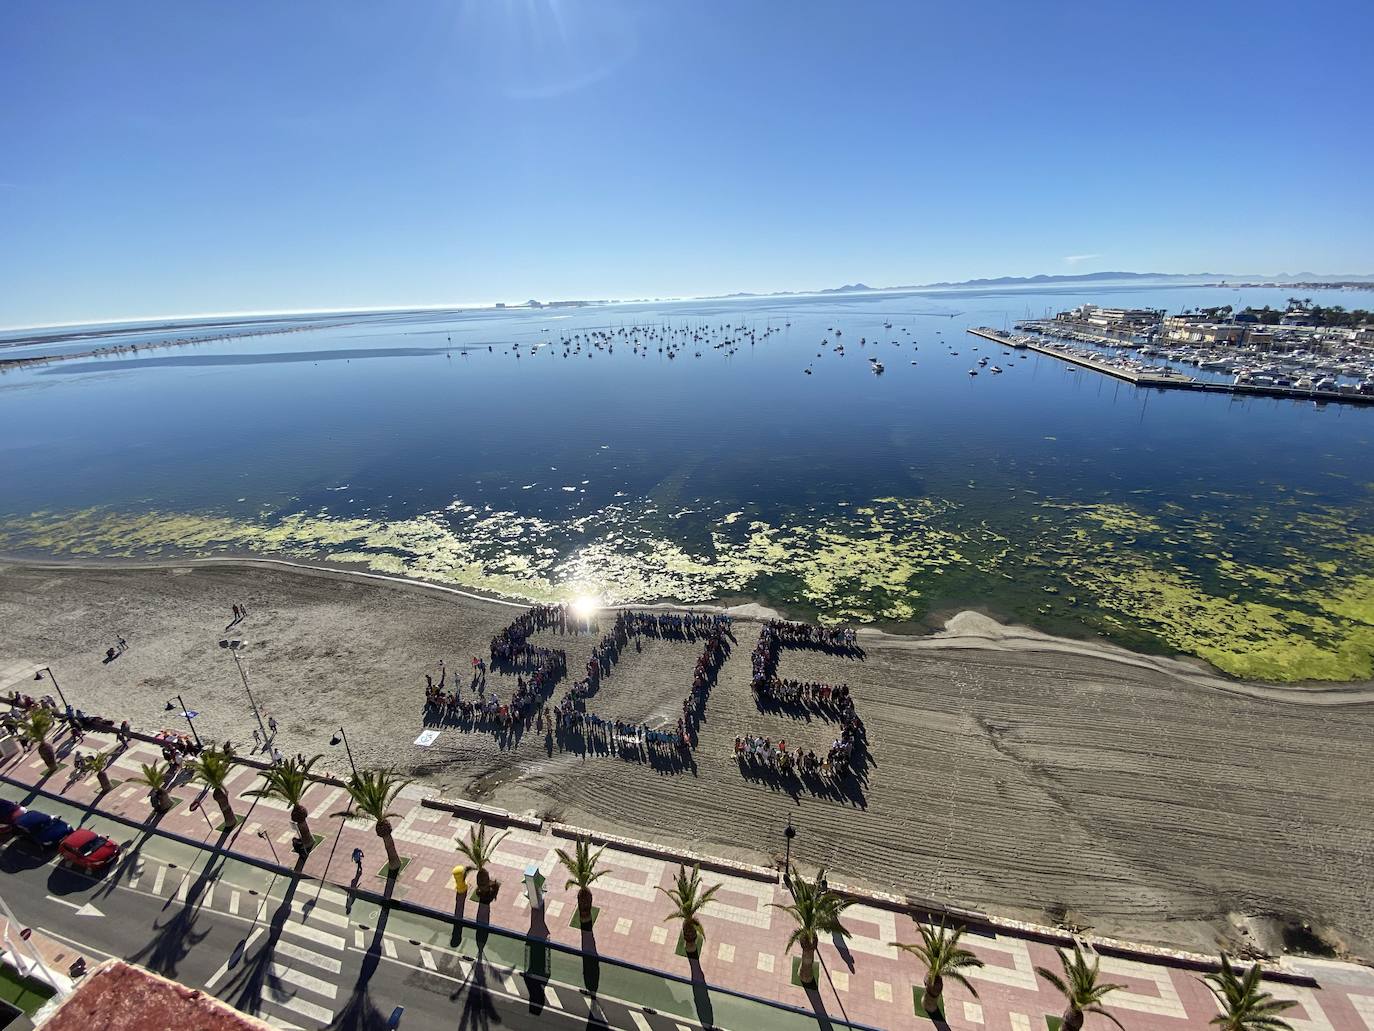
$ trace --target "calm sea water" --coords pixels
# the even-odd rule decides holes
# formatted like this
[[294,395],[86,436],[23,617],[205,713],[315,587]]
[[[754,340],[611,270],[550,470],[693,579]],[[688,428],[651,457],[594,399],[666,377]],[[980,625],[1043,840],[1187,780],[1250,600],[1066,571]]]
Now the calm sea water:
[[[140,351],[9,372],[0,381],[0,545],[8,552],[113,555],[275,552],[356,563],[524,597],[595,594],[612,600],[758,598],[811,617],[908,625],[967,604],[1057,630],[1104,633],[1135,645],[1194,652],[1239,675],[1367,677],[1374,563],[1374,410],[1142,390],[1038,356],[1012,355],[963,331],[1089,302],[1177,309],[1214,303],[1282,305],[1287,291],[1135,287],[780,298],[552,310],[364,316],[323,325],[304,319],[271,319],[265,333],[159,350],[155,342],[223,330],[142,327],[92,340],[25,344],[27,354],[139,341]],[[670,359],[645,332],[694,328],[702,338]],[[610,331],[614,350],[568,347],[559,341],[589,331]],[[1374,309],[1374,293],[1328,292],[1319,301]],[[968,375],[983,354],[1007,371]]]

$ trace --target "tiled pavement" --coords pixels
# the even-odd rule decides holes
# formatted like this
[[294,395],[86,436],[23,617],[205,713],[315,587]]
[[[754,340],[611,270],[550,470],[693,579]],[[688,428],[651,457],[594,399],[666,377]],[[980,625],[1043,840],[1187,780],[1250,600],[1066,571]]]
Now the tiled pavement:
[[[704,915],[705,939],[700,968],[712,985],[883,1028],[932,1026],[914,1012],[913,991],[922,976],[916,961],[888,943],[919,939],[910,917],[882,908],[858,904],[847,911],[846,922],[854,936],[846,942],[821,943],[823,969],[819,990],[810,994],[789,982],[792,963],[784,948],[790,920],[769,904],[784,901],[785,887],[743,877],[703,872],[704,881],[724,886]],[[671,884],[675,862],[608,848],[601,861],[610,872],[596,884],[595,944],[600,955],[690,977],[689,963],[677,953],[679,927],[664,920],[668,907],[658,888]],[[955,1028],[1036,1031],[1061,1010],[1059,998],[1033,967],[1058,967],[1052,946],[1003,932],[969,932],[964,941],[988,965],[971,973],[978,997],[956,984],[946,989],[946,1019]],[[553,851],[569,842],[546,832],[514,828],[497,851],[494,874],[504,883],[498,899],[488,908],[467,899],[462,914],[512,931],[541,933],[571,947],[582,945],[582,933],[572,926],[576,903]],[[445,915],[456,912],[451,870],[458,861],[453,842],[467,835],[473,821],[419,803],[429,792],[412,784],[398,800],[395,833],[399,849],[409,860],[392,894]],[[1210,994],[1190,970],[1104,955],[1103,974],[1128,987],[1111,995],[1109,1009],[1131,1031],[1204,1027],[1217,1010]],[[1374,973],[1357,968],[1316,965],[1318,988],[1271,982],[1267,990],[1301,1004],[1285,1016],[1296,1031],[1374,1031]],[[366,851],[364,887],[381,892],[384,852],[369,823],[329,818],[347,805],[343,788],[318,783],[306,797],[313,830],[324,837],[303,868],[305,873],[347,888],[355,873],[349,856],[355,844]],[[323,926],[329,913],[323,908],[282,962],[281,979],[298,990],[283,1000],[263,1000],[323,1021],[328,1008],[329,951],[348,925]],[[281,804],[240,796],[260,780],[252,767],[240,766],[230,782],[241,824],[221,843],[232,852],[271,862],[274,854],[290,862],[293,829]],[[35,751],[0,762],[0,777],[38,787],[83,805],[97,801],[95,777],[72,778],[70,763],[48,778]],[[182,802],[158,824],[158,830],[215,845],[219,810],[198,785],[182,783],[172,792]],[[150,815],[146,789],[123,781],[98,803],[101,811],[142,823]],[[136,742],[115,762],[110,778],[125,781],[144,763],[161,758],[156,746]],[[521,875],[534,862],[547,877],[545,908],[541,918],[525,897]],[[82,751],[112,744],[98,735],[88,735]],[[62,753],[71,745],[61,731],[55,742]]]

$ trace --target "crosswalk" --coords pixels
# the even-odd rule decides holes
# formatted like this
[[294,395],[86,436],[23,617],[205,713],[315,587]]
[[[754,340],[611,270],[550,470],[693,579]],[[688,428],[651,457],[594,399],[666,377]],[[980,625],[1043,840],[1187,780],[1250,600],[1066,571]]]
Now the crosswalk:
[[[345,973],[350,958],[377,946],[370,931],[350,920],[347,894],[319,884],[301,884],[291,896],[282,920],[282,898],[217,878],[196,889],[196,870],[141,857],[118,875],[125,887],[172,902],[188,903],[237,916],[246,932],[241,945],[200,986],[284,1031],[313,1031],[331,1026],[347,998],[353,972]],[[595,997],[574,986],[542,980],[532,983],[523,969],[473,958],[441,945],[386,933],[379,942],[384,958],[470,989],[481,983],[482,990],[573,1018],[573,1023],[634,1031],[690,1031],[681,1021],[607,997]],[[256,997],[243,996],[244,970],[260,972],[260,986],[249,989]]]
[[[261,947],[273,949],[260,995],[258,1015],[281,1027],[326,1027],[334,1018],[339,989],[337,982],[347,952],[349,920],[344,908],[348,899],[338,892],[322,888],[310,891],[307,897],[294,897],[280,935],[274,943],[266,943]],[[264,901],[263,908],[274,905],[271,901]]]
[[[233,993],[234,969],[240,966],[266,970],[256,997],[246,1007],[277,1027],[294,1031],[327,1026],[333,1021],[338,1000],[340,975],[346,959],[349,918],[343,910],[347,898],[334,890],[320,888],[310,892],[308,898],[292,898],[279,936],[269,937],[266,931],[283,904],[280,900],[260,895],[252,926],[239,955],[226,960],[203,984],[207,991]],[[226,885],[229,906],[236,909],[242,902],[242,890]],[[243,1005],[244,1000],[235,997],[236,1004]]]

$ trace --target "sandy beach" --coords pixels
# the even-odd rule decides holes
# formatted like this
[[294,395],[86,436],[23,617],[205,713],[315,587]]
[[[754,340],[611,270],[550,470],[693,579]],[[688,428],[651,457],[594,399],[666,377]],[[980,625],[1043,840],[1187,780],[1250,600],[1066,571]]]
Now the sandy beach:
[[[834,736],[826,725],[759,713],[748,688],[749,656],[759,633],[754,618],[736,618],[734,649],[709,700],[694,769],[673,775],[621,760],[561,752],[536,731],[503,752],[488,734],[444,729],[432,748],[417,747],[425,673],[437,674],[439,659],[462,673],[520,608],[408,583],[242,562],[131,568],[54,566],[6,562],[0,570],[0,672],[50,664],[73,705],[148,729],[179,726],[163,704],[179,692],[196,711],[202,736],[249,745],[254,721],[234,664],[219,644],[236,602],[250,613],[236,630],[256,699],[280,723],[282,751],[322,752],[336,771],[348,760],[328,739],[342,723],[359,764],[393,764],[443,792],[611,831],[764,863],[781,852],[788,815],[798,829],[793,858],[833,869],[832,879],[1155,943],[1202,949],[1244,941],[1242,928],[1273,947],[1277,927],[1311,925],[1311,938],[1346,954],[1374,954],[1374,809],[1374,689],[1369,685],[1302,687],[1241,684],[1212,675],[1196,663],[1136,655],[1110,646],[1058,639],[963,612],[939,634],[914,639],[861,631],[862,661],[791,649],[782,653],[782,676],[849,682],[868,729],[871,764],[845,800],[795,795],[743,777],[731,753],[735,734],[754,732],[822,748]],[[599,713],[652,722],[673,715],[689,683],[696,648],[653,641],[627,652],[596,695]],[[598,634],[546,637],[568,651],[570,669],[580,670]],[[130,648],[113,662],[101,662],[119,634]],[[515,679],[492,675],[491,688],[508,697]]]

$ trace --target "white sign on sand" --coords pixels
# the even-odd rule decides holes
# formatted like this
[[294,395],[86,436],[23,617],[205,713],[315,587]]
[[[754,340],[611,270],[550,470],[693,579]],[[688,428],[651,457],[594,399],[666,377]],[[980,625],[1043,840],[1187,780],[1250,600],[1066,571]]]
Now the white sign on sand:
[[429,747],[436,741],[440,734],[439,730],[426,730],[419,735],[413,744],[423,747]]

